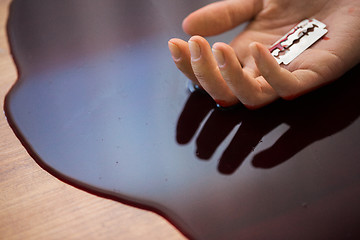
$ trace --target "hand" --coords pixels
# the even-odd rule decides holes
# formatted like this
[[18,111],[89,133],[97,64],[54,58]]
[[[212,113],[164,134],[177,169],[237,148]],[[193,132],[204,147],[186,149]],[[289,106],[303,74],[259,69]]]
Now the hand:
[[[169,40],[169,47],[176,65],[188,78],[206,90],[217,103],[224,107],[234,105],[240,101],[247,107],[251,109],[259,108],[272,102],[278,98],[292,99],[337,79],[347,71],[360,62],[360,46],[357,42],[360,38],[360,0],[305,0],[301,1],[283,0],[226,0],[210,4],[190,14],[183,22],[183,30],[190,35],[202,35],[190,37],[189,43],[176,38]],[[306,18],[313,17],[327,25],[328,32],[325,39],[321,39],[300,55],[288,65],[284,66],[277,63],[268,50],[271,45],[290,30],[296,24]],[[209,36],[216,35],[231,29],[249,20],[246,29],[233,39],[230,44],[217,42],[211,48],[209,44],[202,36]]]

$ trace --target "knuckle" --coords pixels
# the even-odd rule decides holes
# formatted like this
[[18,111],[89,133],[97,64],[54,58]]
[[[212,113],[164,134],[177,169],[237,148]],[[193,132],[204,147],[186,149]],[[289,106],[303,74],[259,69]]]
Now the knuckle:
[[204,72],[200,71],[194,69],[194,73],[196,77],[199,81],[206,81],[206,74],[205,76]]

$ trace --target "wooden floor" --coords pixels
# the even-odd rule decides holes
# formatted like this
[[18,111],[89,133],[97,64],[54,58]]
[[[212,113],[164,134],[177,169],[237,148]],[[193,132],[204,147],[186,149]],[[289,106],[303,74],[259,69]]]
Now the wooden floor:
[[[29,155],[11,130],[2,111],[0,115],[0,239],[81,239],[184,239],[183,235],[163,218],[151,212],[134,208],[118,202],[92,195],[60,181],[39,167]],[[10,0],[0,0],[0,103],[3,110],[5,95],[17,79],[17,72],[10,53],[6,35],[6,24]]]

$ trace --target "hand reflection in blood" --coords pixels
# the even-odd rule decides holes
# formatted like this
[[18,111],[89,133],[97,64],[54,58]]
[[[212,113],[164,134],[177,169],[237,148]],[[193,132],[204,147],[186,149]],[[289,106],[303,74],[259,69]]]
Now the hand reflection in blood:
[[[290,127],[271,147],[256,154],[252,160],[253,167],[268,168],[274,167],[286,161],[303,149],[316,141],[332,135],[350,125],[360,114],[360,97],[357,90],[360,86],[360,81],[357,81],[360,76],[360,67],[357,66],[345,75],[341,80],[291,102],[280,100],[275,103],[258,110],[249,110],[241,105],[231,110],[223,110],[216,107],[214,102],[206,92],[198,90],[191,94],[179,118],[177,128],[177,140],[179,144],[189,143],[201,126],[201,129],[196,137],[196,156],[201,159],[210,159],[219,146],[235,127],[237,127],[236,133],[220,157],[218,171],[224,174],[232,174],[263,139],[263,137],[283,123]],[[209,114],[205,124],[201,124]]]

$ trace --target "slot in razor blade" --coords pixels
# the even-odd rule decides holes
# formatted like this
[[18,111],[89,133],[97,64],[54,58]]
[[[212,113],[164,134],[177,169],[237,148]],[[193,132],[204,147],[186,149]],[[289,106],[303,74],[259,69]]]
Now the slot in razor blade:
[[325,29],[326,25],[315,19],[305,19],[297,25],[281,38],[271,46],[269,50],[279,64],[283,63],[283,64],[287,65],[288,64],[317,41],[329,31]]

